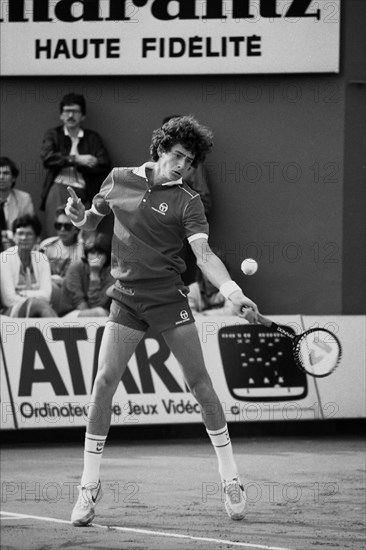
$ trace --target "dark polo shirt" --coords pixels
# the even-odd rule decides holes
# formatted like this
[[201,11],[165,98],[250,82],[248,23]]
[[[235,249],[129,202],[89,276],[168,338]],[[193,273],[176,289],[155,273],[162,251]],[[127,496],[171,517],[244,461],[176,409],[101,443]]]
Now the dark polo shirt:
[[94,197],[92,209],[94,213],[103,216],[112,211],[115,217],[112,250],[111,274],[116,279],[129,283],[164,280],[173,280],[185,271],[185,264],[178,254],[186,237],[189,242],[202,237],[207,239],[209,230],[200,196],[180,180],[151,186],[146,176],[145,165],[137,168],[114,168],[102,185],[99,193]]

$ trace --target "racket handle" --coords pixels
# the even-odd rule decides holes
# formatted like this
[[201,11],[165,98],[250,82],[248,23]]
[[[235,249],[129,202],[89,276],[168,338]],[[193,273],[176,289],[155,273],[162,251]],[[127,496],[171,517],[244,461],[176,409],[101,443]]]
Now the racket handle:
[[[258,313],[258,322],[263,325],[267,327],[277,331],[287,336],[292,339],[296,338],[295,337],[292,333],[283,328],[283,327],[272,321],[268,318]],[[241,311],[245,311],[246,307],[244,306],[243,306]]]
[[274,323],[271,320],[260,314],[258,314],[258,319],[259,323],[270,328],[273,327]]
[[[265,325],[263,326],[271,327],[273,326],[273,322],[269,319],[258,313],[258,321],[259,323]],[[245,312],[246,309],[249,309],[245,306],[242,306],[241,310],[243,311],[241,312]]]
[[281,326],[260,314],[259,313],[258,318],[259,322],[265,326],[280,333],[294,340],[296,337],[295,335],[287,330],[282,326]]

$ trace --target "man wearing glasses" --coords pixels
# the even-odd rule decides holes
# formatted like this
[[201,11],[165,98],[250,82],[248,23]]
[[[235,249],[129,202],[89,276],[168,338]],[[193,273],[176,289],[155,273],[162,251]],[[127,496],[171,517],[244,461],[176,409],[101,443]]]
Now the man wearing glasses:
[[84,257],[84,245],[83,240],[79,238],[79,229],[72,224],[70,218],[65,214],[64,207],[62,206],[57,208],[54,217],[54,236],[47,238],[41,242],[40,249],[47,257],[50,263],[52,278],[52,295],[51,300],[52,306],[58,314],[62,313],[61,292],[67,269],[71,263],[80,260]]
[[108,153],[99,134],[94,131],[81,127],[86,115],[86,103],[83,95],[71,93],[64,96],[60,103],[60,118],[62,125],[48,130],[44,136],[42,144],[41,157],[47,172],[41,195],[41,210],[45,210],[45,221],[44,226],[45,236],[49,237],[54,234],[54,213],[56,208],[65,204],[69,195],[67,191],[67,186],[71,186],[86,206],[90,206],[92,198],[99,190],[100,186],[110,169],[110,162]]

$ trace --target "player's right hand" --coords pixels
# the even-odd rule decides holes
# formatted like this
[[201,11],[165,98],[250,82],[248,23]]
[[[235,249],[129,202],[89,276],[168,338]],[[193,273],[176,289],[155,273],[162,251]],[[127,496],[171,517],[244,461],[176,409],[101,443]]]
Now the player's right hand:
[[80,223],[84,219],[85,215],[85,208],[81,200],[77,195],[72,187],[68,186],[67,188],[69,192],[70,196],[67,201],[65,209],[65,213],[69,216],[72,222]]

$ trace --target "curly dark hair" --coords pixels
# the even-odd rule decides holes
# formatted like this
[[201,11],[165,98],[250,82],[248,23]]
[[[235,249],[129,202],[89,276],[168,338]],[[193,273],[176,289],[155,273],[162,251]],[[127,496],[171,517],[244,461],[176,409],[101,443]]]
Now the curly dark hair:
[[213,134],[208,128],[202,125],[192,115],[181,116],[173,117],[153,132],[150,150],[151,157],[156,162],[159,158],[158,151],[168,152],[174,145],[179,144],[192,153],[195,157],[192,165],[195,167],[202,163],[213,146]]

